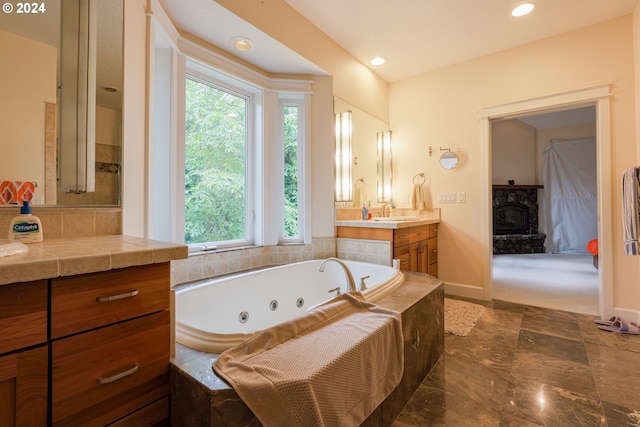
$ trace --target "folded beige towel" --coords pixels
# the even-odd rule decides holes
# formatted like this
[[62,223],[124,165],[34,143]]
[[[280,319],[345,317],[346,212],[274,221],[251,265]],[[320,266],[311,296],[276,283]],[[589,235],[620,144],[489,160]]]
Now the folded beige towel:
[[412,210],[425,210],[425,204],[424,189],[422,184],[414,184],[414,186],[411,198]]
[[400,314],[363,301],[350,294],[342,294],[330,302],[314,309],[298,318],[282,323],[261,333],[245,342],[222,353],[213,366],[216,373],[227,380],[264,426],[359,426],[400,382],[404,366],[403,341]]
[[366,202],[366,191],[363,183],[356,183],[354,191],[353,201],[356,207],[362,207]]

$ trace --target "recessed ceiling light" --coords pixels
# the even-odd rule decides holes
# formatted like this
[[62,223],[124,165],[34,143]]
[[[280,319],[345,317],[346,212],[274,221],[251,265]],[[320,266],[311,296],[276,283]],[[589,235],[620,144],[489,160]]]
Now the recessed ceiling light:
[[381,57],[376,57],[371,60],[370,63],[375,66],[384,64],[385,63],[385,59]]
[[528,2],[526,3],[522,3],[512,10],[512,16],[517,17],[523,16],[528,14],[536,7],[536,3],[532,2]]
[[251,40],[249,38],[245,37],[235,37],[231,39],[232,45],[233,45],[235,49],[242,51],[247,51],[251,49],[253,45]]

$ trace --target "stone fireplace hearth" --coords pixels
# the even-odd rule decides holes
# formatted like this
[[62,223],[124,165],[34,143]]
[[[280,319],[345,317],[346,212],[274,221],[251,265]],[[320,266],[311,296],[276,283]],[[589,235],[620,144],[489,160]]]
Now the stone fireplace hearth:
[[494,185],[492,190],[493,220],[493,254],[502,254],[545,253],[544,242],[546,235],[538,232],[538,211],[537,190],[543,187],[538,185]]

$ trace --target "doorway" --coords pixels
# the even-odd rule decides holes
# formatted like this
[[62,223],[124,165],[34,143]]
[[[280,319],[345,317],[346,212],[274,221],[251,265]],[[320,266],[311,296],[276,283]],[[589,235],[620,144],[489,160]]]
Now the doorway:
[[596,113],[595,105],[559,111],[541,112],[526,116],[491,120],[493,240],[494,244],[492,268],[493,276],[493,298],[506,301],[586,314],[598,315],[598,273],[592,257],[586,249],[590,240],[597,238]]
[[485,300],[493,300],[493,233],[492,210],[492,186],[493,182],[491,121],[510,119],[568,110],[588,106],[594,106],[596,111],[597,201],[599,260],[597,292],[598,296],[598,314],[603,317],[608,317],[613,313],[611,239],[612,221],[610,208],[612,201],[611,189],[610,142],[610,97],[609,84],[590,88],[520,101],[485,108],[481,110],[481,140],[483,168],[482,194],[483,248],[483,296]]

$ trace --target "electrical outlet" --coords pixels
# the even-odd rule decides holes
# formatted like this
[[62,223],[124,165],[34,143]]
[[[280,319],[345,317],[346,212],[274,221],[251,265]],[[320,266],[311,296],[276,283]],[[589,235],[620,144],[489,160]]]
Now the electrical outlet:
[[457,197],[458,204],[459,203],[466,203],[466,192],[458,192]]

